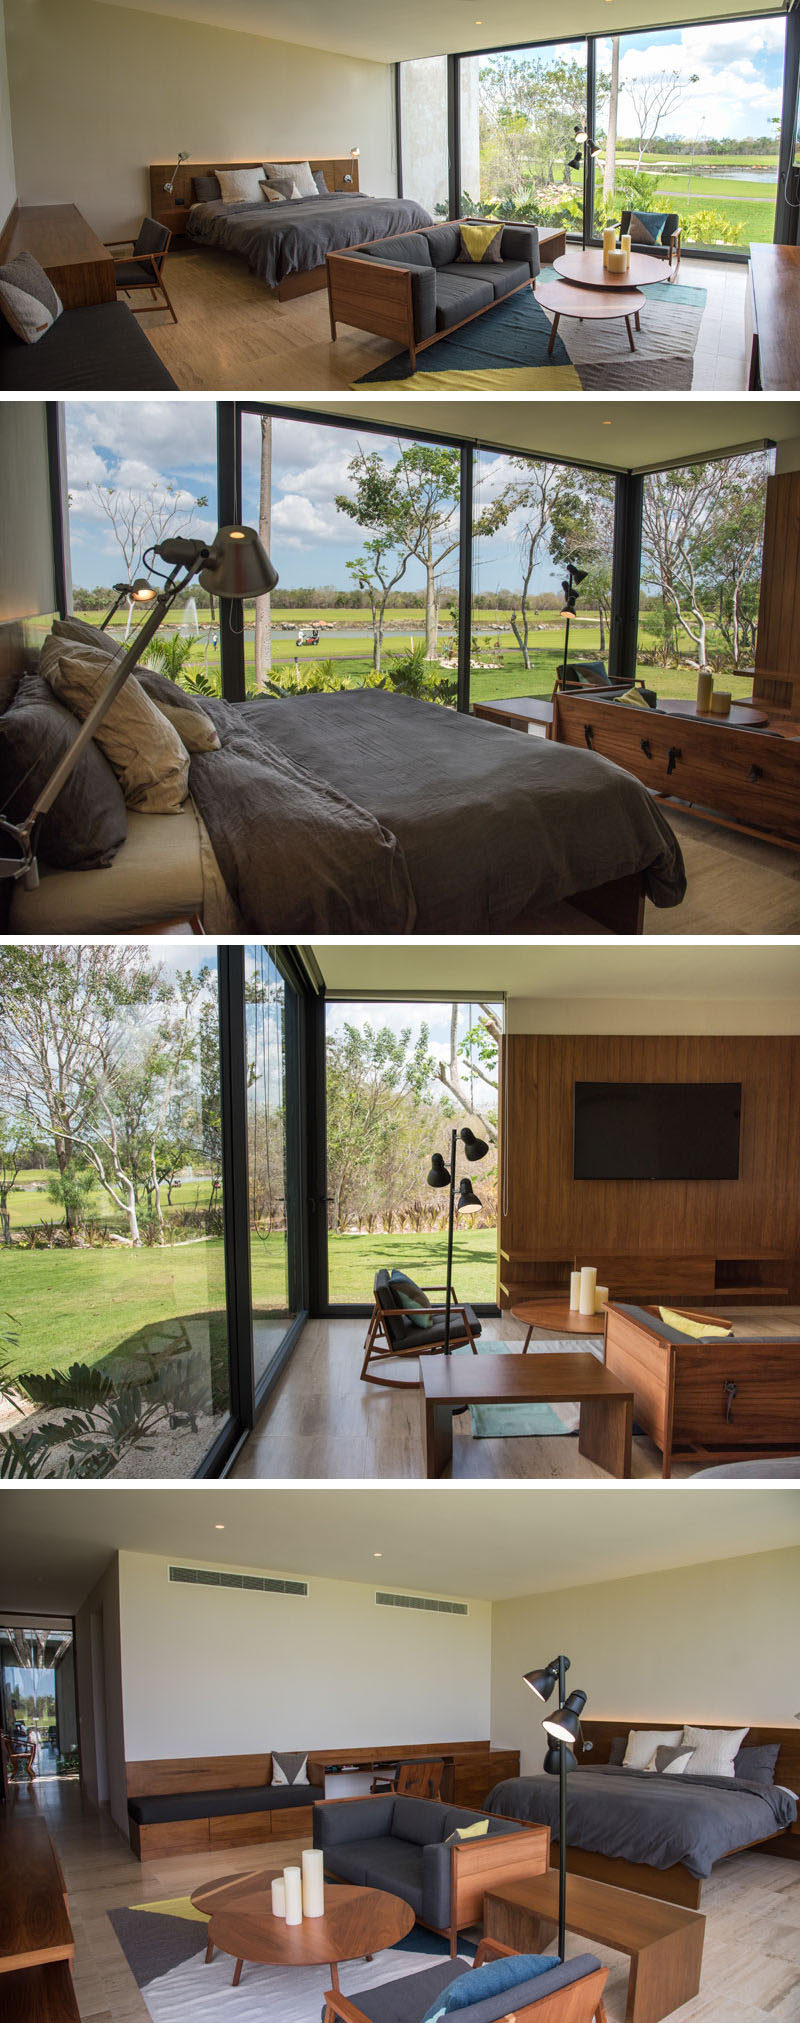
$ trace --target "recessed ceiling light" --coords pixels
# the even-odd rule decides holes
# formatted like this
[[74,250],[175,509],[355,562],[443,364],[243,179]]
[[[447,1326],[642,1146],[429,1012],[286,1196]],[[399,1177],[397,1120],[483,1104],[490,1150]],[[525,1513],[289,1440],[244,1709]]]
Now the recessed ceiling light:
[[214,1528],[220,1531],[225,1529],[224,1523],[216,1523]]
[[381,1551],[377,1551],[372,1554],[376,1559],[380,1559],[383,1556]]

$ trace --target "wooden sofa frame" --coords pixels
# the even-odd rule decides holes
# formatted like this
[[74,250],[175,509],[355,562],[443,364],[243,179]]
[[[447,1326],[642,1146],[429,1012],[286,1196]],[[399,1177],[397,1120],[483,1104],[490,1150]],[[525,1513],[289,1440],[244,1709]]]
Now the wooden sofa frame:
[[[633,1388],[635,1420],[661,1453],[663,1478],[671,1477],[674,1452],[681,1451],[706,1464],[764,1455],[796,1453],[800,1450],[800,1339],[719,1338],[708,1344],[689,1338],[673,1344],[613,1300],[608,1303],[605,1321],[604,1358],[609,1371]],[[726,1324],[724,1319],[705,1311],[680,1309],[703,1327]]]
[[[345,251],[328,253],[326,257],[331,337],[336,342],[338,321],[383,337],[408,349],[412,370],[416,367],[417,354],[482,316],[497,304],[494,299],[446,330],[437,330],[428,338],[416,340],[414,329],[412,278],[410,270],[391,262],[382,262],[377,259],[353,260],[351,254],[410,235],[406,232],[388,234],[380,241],[364,242]],[[564,233],[544,234],[539,236],[539,249],[557,239],[560,243],[552,256],[563,250],[566,242]],[[535,290],[535,277],[531,277],[501,298],[505,301],[528,288]],[[437,225],[416,228],[426,236],[433,230],[444,229],[463,221],[447,219]],[[513,221],[481,219],[481,223],[496,223],[500,227]]]
[[[607,1978],[607,1969],[598,1970],[533,2004],[510,2009],[503,2023],[608,2023],[603,1997]],[[324,2023],[367,2023],[364,2014],[355,2002],[330,1989],[325,1994]],[[513,1957],[515,1950],[492,1938],[482,1938],[476,1950],[473,1966],[476,1970],[492,1959],[506,1956]]]

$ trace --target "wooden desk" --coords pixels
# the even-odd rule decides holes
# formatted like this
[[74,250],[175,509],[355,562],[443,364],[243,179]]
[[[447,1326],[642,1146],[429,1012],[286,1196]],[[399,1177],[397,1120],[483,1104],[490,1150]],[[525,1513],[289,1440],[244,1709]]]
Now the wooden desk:
[[798,392],[800,388],[800,247],[751,244],[748,274],[748,310],[751,334],[749,390]]
[[10,235],[2,256],[6,262],[22,251],[29,251],[43,268],[67,310],[117,300],[113,259],[75,205],[58,205],[18,207],[11,222]]
[[552,697],[525,697],[498,698],[490,702],[475,702],[472,706],[472,713],[478,718],[527,733],[530,724],[544,724],[548,737],[553,718],[553,706]]
[[68,1915],[60,1865],[45,1825],[41,1819],[20,1820],[13,1818],[0,1824],[0,1974],[74,1958],[74,1940]]
[[[631,1962],[625,2023],[657,2023],[699,1993],[706,1918],[698,1912],[575,1875],[567,1875],[566,1921],[568,1930],[589,1941],[629,1955]],[[545,1951],[558,1927],[558,1873],[553,1867],[547,1875],[508,1883],[488,1893],[484,1900],[484,1934],[521,1951]]]
[[453,1459],[452,1413],[475,1403],[578,1403],[580,1407],[579,1451],[615,1477],[630,1476],[634,1393],[607,1370],[593,1354],[564,1354],[448,1356],[421,1359],[421,1391],[426,1473],[429,1480],[442,1475]]

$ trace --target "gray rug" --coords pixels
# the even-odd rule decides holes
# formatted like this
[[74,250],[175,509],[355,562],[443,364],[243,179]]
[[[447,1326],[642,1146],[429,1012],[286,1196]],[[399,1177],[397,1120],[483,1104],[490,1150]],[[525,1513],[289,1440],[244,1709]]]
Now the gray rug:
[[690,389],[693,379],[693,360],[707,298],[706,291],[677,282],[647,285],[640,317],[641,331],[634,331],[635,352],[630,351],[624,322],[582,322],[569,318],[558,325],[571,361],[577,368],[584,390]]

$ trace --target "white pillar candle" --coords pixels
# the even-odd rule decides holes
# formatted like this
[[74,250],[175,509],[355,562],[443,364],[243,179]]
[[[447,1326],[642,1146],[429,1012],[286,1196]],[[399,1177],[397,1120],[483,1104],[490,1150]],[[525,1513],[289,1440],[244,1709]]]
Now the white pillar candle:
[[275,1917],[284,1919],[286,1914],[285,1891],[283,1876],[272,1879],[271,1885],[271,1900],[272,1912]]
[[715,690],[712,695],[710,707],[711,713],[721,716],[727,716],[730,711],[732,698],[731,693],[721,690]]
[[595,1312],[602,1312],[604,1304],[608,1299],[609,1295],[609,1289],[607,1286],[597,1285],[595,1291]]
[[581,1275],[579,1270],[570,1273],[570,1297],[569,1304],[571,1312],[578,1312],[580,1305],[580,1291]]
[[701,670],[698,674],[696,697],[696,705],[698,712],[705,713],[709,712],[712,706],[713,684],[713,676],[711,672],[706,670]]
[[620,249],[609,251],[604,262],[608,272],[613,273],[624,274],[628,264],[624,252]]
[[597,1275],[595,1267],[582,1267],[580,1275],[580,1291],[579,1310],[581,1315],[593,1315],[595,1311],[595,1296]]
[[293,1865],[285,1868],[283,1874],[285,1893],[285,1913],[287,1925],[295,1926],[301,1924],[303,1912],[301,1868]]
[[324,1916],[324,1860],[322,1851],[315,1849],[304,1849],[301,1855],[302,1877],[302,1906],[304,1919]]
[[621,249],[625,256],[626,269],[630,267],[631,245],[631,236],[629,232],[621,235],[620,243]]
[[616,248],[616,227],[606,227],[603,231],[603,264],[606,265],[608,254]]

